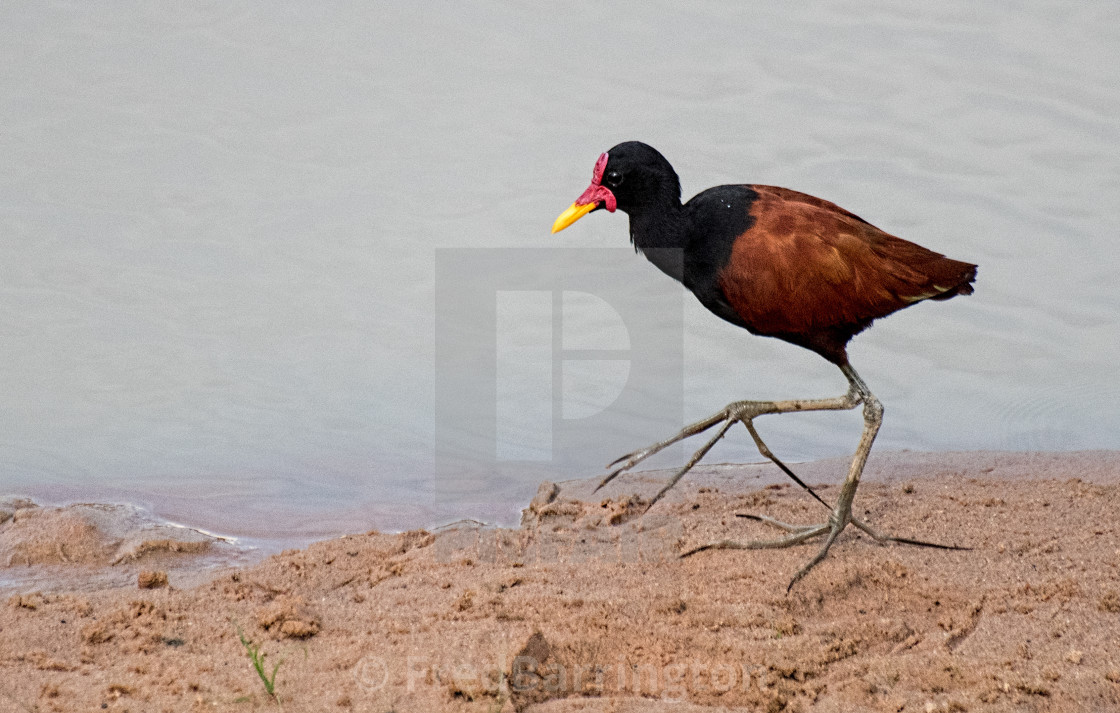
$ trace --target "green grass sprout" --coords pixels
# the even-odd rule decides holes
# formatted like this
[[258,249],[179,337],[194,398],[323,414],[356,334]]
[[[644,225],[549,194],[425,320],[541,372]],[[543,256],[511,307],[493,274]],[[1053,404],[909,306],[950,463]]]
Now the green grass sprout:
[[268,654],[260,650],[261,646],[246,638],[239,625],[237,631],[240,641],[247,653],[256,672],[269,696],[274,699],[279,700],[275,690],[275,683],[278,671],[284,661],[281,657],[272,667],[270,676],[266,671],[266,658]]

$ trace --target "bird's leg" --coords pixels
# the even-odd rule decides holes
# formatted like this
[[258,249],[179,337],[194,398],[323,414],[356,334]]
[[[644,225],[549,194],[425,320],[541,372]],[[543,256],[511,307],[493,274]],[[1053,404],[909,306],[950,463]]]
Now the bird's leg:
[[830,530],[823,546],[816,556],[800,569],[794,576],[787,588],[787,592],[817,564],[824,559],[836,538],[851,520],[851,508],[858,485],[872,445],[882,422],[883,408],[850,365],[844,364],[841,368],[854,387],[858,387],[862,393],[864,406],[864,428],[847,475],[832,513],[829,518]]
[[[683,557],[712,549],[753,549],[790,547],[827,532],[825,543],[816,556],[796,573],[790,584],[789,589],[826,556],[832,544],[840,533],[852,519],[851,508],[861,475],[871,448],[882,421],[883,408],[859,376],[848,364],[840,366],[850,385],[848,393],[838,399],[827,399],[814,402],[771,402],[755,415],[811,410],[807,406],[811,403],[817,409],[851,409],[860,403],[864,404],[864,429],[836,504],[827,523],[807,526],[790,525],[768,518],[757,518],[792,533],[788,536],[772,540],[741,542],[726,540],[707,544],[684,553]],[[774,462],[804,488],[812,490],[773,456],[749,420],[741,416],[738,420],[743,420],[761,453]],[[827,506],[823,500],[813,492],[814,497]],[[873,536],[878,534],[863,526]],[[766,402],[743,402],[761,404]]]
[[836,509],[826,502],[772,453],[750,421],[743,422],[761,454],[770,460],[825,507],[834,512],[828,524],[818,525],[801,525],[786,523],[763,515],[741,514],[737,516],[762,522],[795,535],[781,540],[753,542],[754,547],[728,541],[710,544],[690,551],[685,556],[708,549],[779,547],[790,546],[828,531],[830,538],[815,559],[802,568],[791,582],[790,587],[823,559],[836,536],[843,528],[838,517],[841,507],[845,507],[850,523],[879,542],[893,542],[915,546],[952,550],[969,550],[970,548],[936,543],[882,534],[851,514],[852,501],[870,449],[882,421],[882,406],[861,381],[854,382],[863,389],[865,428]]
[[[850,388],[843,396],[828,399],[769,401],[745,401],[733,402],[716,414],[688,426],[671,438],[622,457],[608,466],[614,468],[600,483],[596,490],[652,455],[675,443],[707,430],[722,422],[722,427],[669,481],[651,500],[650,506],[659,500],[693,467],[705,456],[736,422],[743,422],[760,452],[832,512],[827,522],[813,525],[793,525],[763,516],[747,515],[743,516],[783,529],[791,534],[777,539],[742,542],[727,540],[707,544],[684,553],[682,558],[711,549],[756,549],[789,547],[821,535],[826,535],[824,544],[816,556],[797,572],[790,583],[789,589],[823,559],[840,533],[850,523],[880,542],[893,542],[945,549],[969,549],[883,535],[852,515],[852,505],[866,461],[882,421],[883,407],[850,365],[844,364],[840,368],[848,379]],[[772,453],[754,427],[753,420],[760,415],[827,410],[850,410],[863,403],[864,428],[835,506],[830,505]]]
[[[688,464],[675,474],[670,483],[655,496],[654,503],[658,500],[690,470],[714,445],[732,424],[739,421],[749,424],[755,417],[766,414],[828,410],[850,410],[861,402],[862,396],[853,384],[847,393],[840,397],[821,399],[805,399],[778,401],[741,401],[731,403],[718,413],[688,426],[670,438],[621,457],[606,466],[612,469],[595,488],[596,492],[619,475],[669,446],[697,434],[701,433],[722,422],[726,424],[719,434],[695,454]],[[785,467],[780,465],[802,487],[811,490]]]

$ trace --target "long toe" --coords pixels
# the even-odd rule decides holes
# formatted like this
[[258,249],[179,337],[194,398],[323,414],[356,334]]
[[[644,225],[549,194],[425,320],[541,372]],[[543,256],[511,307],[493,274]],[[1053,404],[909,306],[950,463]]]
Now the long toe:
[[766,524],[788,532],[796,533],[800,533],[815,529],[820,526],[816,525],[802,525],[787,523],[767,516],[761,515],[737,513],[736,517],[752,520]]
[[847,523],[847,518],[839,519],[834,517],[830,518],[828,535],[821,549],[816,556],[805,565],[795,574],[787,588],[787,592],[791,591],[794,585],[806,575],[818,564],[825,559],[832,545]]
[[680,558],[685,558],[703,551],[722,549],[777,549],[789,547],[800,544],[812,538],[823,534],[829,531],[830,525],[826,523],[821,525],[809,526],[802,530],[784,537],[770,540],[757,540],[741,542],[730,540],[725,540],[709,543],[689,550],[682,554]]

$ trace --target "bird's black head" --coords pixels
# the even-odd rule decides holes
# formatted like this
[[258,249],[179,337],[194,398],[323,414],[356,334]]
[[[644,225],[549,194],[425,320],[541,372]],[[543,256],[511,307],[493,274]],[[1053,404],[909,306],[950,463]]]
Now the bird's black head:
[[641,142],[630,141],[616,145],[607,152],[608,159],[602,175],[602,184],[614,193],[618,208],[627,212],[648,202],[669,199],[680,202],[680,184],[676,172],[662,154],[652,147]]
[[667,201],[680,205],[680,185],[678,176],[670,164],[657,150],[642,142],[628,141],[619,144],[600,156],[593,171],[592,183],[567,211],[555,221],[552,232],[557,232],[567,227],[584,215],[600,208],[605,208],[612,213],[618,208],[629,213],[648,204]]

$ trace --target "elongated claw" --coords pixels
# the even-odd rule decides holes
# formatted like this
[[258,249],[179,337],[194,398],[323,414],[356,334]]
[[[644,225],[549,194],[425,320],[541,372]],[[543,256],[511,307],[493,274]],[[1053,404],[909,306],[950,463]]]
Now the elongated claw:
[[834,521],[829,523],[829,533],[821,549],[816,556],[797,571],[787,587],[787,594],[791,591],[794,585],[807,574],[812,569],[823,560],[834,542],[847,523],[843,521]]
[[758,521],[770,525],[788,532],[799,533],[817,527],[813,525],[799,525],[786,523],[767,516],[748,514],[736,514],[736,517]]
[[651,500],[646,509],[650,508],[657,502],[697,463],[706,455],[709,451],[726,433],[736,420],[727,420],[723,426],[709,442],[694,454],[687,464],[678,470],[677,472],[670,480]]
[[[852,515],[851,524],[871,537],[878,542],[891,542],[913,546],[947,550],[972,551],[971,547],[943,544],[908,538],[882,534]],[[800,525],[783,522],[763,515],[736,513],[736,517],[758,521],[789,532],[799,532],[816,527],[812,525]]]
[[810,527],[804,531],[781,538],[770,540],[760,540],[743,542],[724,540],[706,544],[692,549],[679,556],[685,558],[704,551],[722,549],[775,549],[793,546],[824,533],[831,525],[825,524]]

